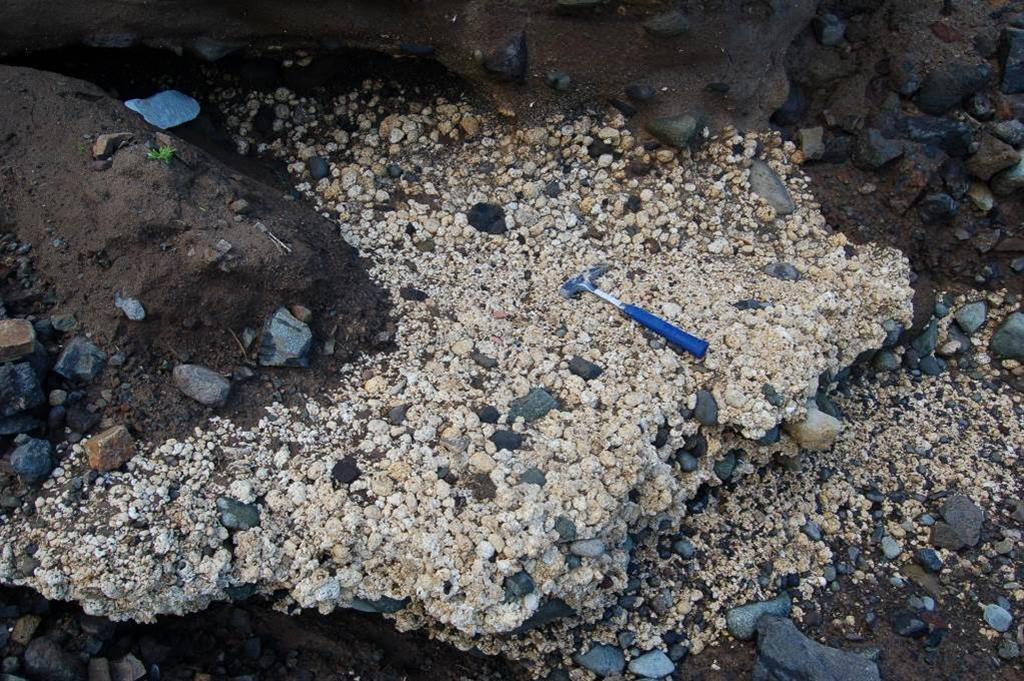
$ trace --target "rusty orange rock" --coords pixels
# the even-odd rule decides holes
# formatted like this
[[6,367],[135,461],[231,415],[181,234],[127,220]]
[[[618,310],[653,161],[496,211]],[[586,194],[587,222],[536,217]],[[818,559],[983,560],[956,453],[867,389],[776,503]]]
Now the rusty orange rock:
[[89,466],[94,470],[101,472],[106,472],[118,469],[135,454],[135,443],[133,437],[123,425],[118,425],[110,428],[88,439],[84,444],[88,457]]

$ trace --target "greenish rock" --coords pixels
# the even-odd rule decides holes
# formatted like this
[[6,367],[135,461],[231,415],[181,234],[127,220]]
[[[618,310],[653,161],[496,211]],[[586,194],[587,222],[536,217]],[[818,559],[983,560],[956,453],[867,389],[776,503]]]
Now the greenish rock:
[[784,399],[771,384],[766,383],[762,387],[762,393],[767,400],[772,406],[779,407],[783,405],[785,401]]
[[526,484],[532,484],[542,486],[546,484],[546,475],[538,468],[532,467],[525,470],[519,477],[519,482]]
[[555,531],[557,532],[561,541],[574,541],[577,537],[577,529],[575,524],[572,520],[565,516],[560,516],[555,520],[554,527]]
[[228,497],[222,497],[217,500],[216,505],[220,515],[221,522],[227,529],[242,530],[247,530],[260,525],[260,513],[258,507],[252,504],[246,504]]
[[925,331],[911,342],[911,347],[922,357],[932,354],[935,350],[938,338],[938,328],[936,320],[932,320],[926,328]]
[[882,350],[875,355],[872,361],[873,366],[880,371],[893,371],[899,368],[900,361],[896,354],[888,350]]
[[760,160],[753,160],[749,174],[750,189],[772,206],[778,215],[787,215],[793,213],[796,208],[795,204],[786,186],[779,176],[764,162]]
[[994,354],[1000,358],[1020,360],[1024,360],[1024,314],[1018,311],[1008,316],[992,337],[990,347]]
[[920,359],[918,367],[923,374],[931,376],[936,376],[946,371],[947,365],[945,361],[932,355]]
[[983,301],[976,301],[967,304],[958,309],[954,314],[954,318],[958,325],[968,334],[973,334],[984,325],[987,318],[987,304]]
[[993,192],[999,196],[1006,196],[1014,193],[1024,188],[1024,159],[1021,159],[1017,164],[995,175],[990,182],[990,186]]
[[729,451],[723,458],[714,464],[714,471],[717,477],[724,482],[730,479],[735,469],[737,462],[737,457],[735,451]]
[[578,654],[575,658],[577,663],[602,678],[617,674],[621,674],[625,668],[625,660],[622,651],[617,647],[605,644],[595,644],[586,653]]
[[649,122],[646,127],[647,131],[659,141],[667,145],[683,148],[693,145],[699,136],[701,130],[704,126],[704,122],[701,117],[689,114],[681,114],[674,116],[657,118]]
[[541,418],[558,406],[557,401],[544,388],[534,388],[525,395],[512,401],[508,412],[507,420],[510,424],[521,418],[528,422],[532,422]]
[[755,633],[758,620],[765,615],[772,615],[780,617],[788,617],[791,611],[792,605],[791,597],[785,592],[774,599],[767,601],[750,603],[730,609],[726,616],[726,622],[729,632],[736,638],[740,640],[751,640]]

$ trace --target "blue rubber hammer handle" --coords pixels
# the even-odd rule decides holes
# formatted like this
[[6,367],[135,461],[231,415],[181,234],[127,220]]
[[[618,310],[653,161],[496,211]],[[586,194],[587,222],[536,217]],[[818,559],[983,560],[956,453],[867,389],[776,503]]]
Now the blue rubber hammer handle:
[[708,348],[708,342],[692,335],[680,329],[672,324],[637,306],[630,304],[623,304],[620,309],[628,316],[649,330],[661,336],[671,343],[686,351],[698,358],[703,358]]

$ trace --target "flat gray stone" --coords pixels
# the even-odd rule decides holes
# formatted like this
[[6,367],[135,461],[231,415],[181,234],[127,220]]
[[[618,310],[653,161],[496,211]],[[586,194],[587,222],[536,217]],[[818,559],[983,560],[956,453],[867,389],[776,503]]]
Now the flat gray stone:
[[38,378],[31,365],[25,362],[14,364],[0,364],[0,417],[10,417],[43,404],[47,400]]
[[698,137],[704,125],[703,121],[700,117],[689,114],[680,115],[658,118],[648,123],[646,127],[647,131],[659,141],[667,145],[682,148],[691,146]]
[[1008,631],[1012,625],[1013,619],[1011,614],[1004,608],[996,604],[989,604],[984,607],[983,613],[983,617],[986,623],[992,628],[1001,633]]
[[538,420],[557,407],[558,403],[544,388],[532,388],[525,396],[514,399],[510,404],[507,419],[508,424],[514,423],[518,418],[522,418],[527,422],[532,422]]
[[765,616],[759,620],[757,627],[758,639],[758,657],[752,677],[754,681],[880,681],[880,675],[876,663],[865,655],[840,650],[823,645],[804,636],[789,619],[775,616]]
[[750,189],[773,207],[778,215],[787,215],[795,212],[796,206],[787,188],[782,180],[765,162],[755,159],[752,163],[749,175]]
[[180,125],[196,118],[200,111],[200,105],[195,99],[177,90],[167,90],[158,93],[148,98],[126,100],[125,106],[141,115],[150,124],[161,129],[166,129]]

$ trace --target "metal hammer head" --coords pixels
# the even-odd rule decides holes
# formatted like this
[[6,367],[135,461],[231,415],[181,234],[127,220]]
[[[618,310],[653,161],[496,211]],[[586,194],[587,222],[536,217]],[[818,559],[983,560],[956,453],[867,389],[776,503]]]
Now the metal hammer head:
[[561,295],[570,299],[585,291],[590,291],[595,288],[597,279],[610,269],[610,265],[606,264],[601,264],[591,268],[585,272],[566,281],[560,288]]

